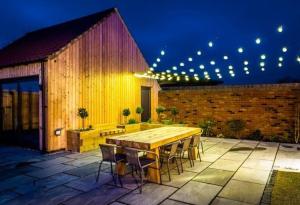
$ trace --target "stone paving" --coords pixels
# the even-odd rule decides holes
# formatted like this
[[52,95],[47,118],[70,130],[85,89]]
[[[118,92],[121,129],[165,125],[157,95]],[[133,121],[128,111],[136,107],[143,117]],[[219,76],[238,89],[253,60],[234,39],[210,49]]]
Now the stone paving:
[[12,147],[0,147],[0,204],[75,204],[107,204],[120,205],[124,204],[139,205],[150,205],[154,204],[173,205],[195,204],[200,205],[210,204],[215,205],[227,204],[234,205],[260,204],[262,196],[272,170],[285,169],[300,171],[300,152],[294,144],[288,147],[283,144],[241,140],[210,138],[203,138],[205,153],[201,155],[202,161],[197,160],[194,167],[190,167],[189,162],[184,163],[184,172],[179,176],[175,168],[171,171],[172,181],[168,181],[167,175],[163,173],[163,185],[144,183],[143,193],[139,194],[135,182],[130,174],[123,177],[123,187],[116,187],[112,180],[108,164],[102,166],[103,170],[98,183],[95,182],[96,174],[101,156],[98,150],[81,154],[65,152],[50,154],[41,154],[35,151]]

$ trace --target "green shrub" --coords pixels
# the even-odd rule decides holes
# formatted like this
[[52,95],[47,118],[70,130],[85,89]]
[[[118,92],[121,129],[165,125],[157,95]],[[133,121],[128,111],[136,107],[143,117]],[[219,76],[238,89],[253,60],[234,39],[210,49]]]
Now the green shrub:
[[176,120],[174,119],[176,119],[176,115],[180,114],[179,113],[178,109],[176,107],[172,107],[171,109],[170,107],[170,112],[172,116],[174,124]]
[[259,129],[256,130],[249,135],[248,135],[247,139],[254,140],[258,140],[259,141],[263,139],[263,137],[264,137]]
[[77,115],[82,119],[82,129],[86,128],[85,127],[84,122],[85,122],[85,118],[89,117],[88,116],[88,110],[87,112],[86,108],[79,108],[78,111]]
[[136,124],[138,122],[134,119],[132,118],[128,120],[128,124]]
[[164,120],[162,120],[162,123],[166,125],[170,125],[173,124],[172,120],[168,119]]
[[245,122],[243,120],[235,119],[234,120],[230,120],[226,122],[226,124],[230,132],[232,132],[234,137],[239,138],[240,138],[240,133],[245,127]]
[[213,119],[207,119],[205,120],[201,122],[200,121],[198,125],[203,131],[203,135],[206,136],[212,136],[213,133],[212,132],[213,127],[217,126],[216,125],[216,121]]
[[158,116],[158,119],[160,122],[161,114],[166,111],[166,108],[162,106],[158,106],[156,109],[156,112]]
[[144,109],[141,107],[137,107],[136,109],[136,113],[140,115],[141,114],[143,113]]
[[147,123],[151,123],[150,124],[152,123],[152,119],[150,117],[147,121]]
[[131,113],[129,108],[125,108],[125,110],[124,108],[122,113],[125,119],[125,125],[127,122],[127,118]]

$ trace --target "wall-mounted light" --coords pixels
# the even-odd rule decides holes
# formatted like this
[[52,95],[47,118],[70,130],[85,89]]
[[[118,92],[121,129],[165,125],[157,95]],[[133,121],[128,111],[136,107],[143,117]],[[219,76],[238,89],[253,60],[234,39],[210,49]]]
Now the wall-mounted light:
[[65,128],[58,128],[54,130],[54,135],[57,136],[61,136],[62,130]]

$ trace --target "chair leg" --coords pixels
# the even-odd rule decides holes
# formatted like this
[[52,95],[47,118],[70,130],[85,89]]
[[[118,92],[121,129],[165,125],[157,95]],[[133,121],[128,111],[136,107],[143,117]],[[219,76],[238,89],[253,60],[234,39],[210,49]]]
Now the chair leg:
[[169,179],[170,182],[171,180],[171,176],[169,166],[169,158],[167,161],[167,167]]
[[182,174],[183,172],[183,167],[182,158],[182,154],[180,152],[180,159],[179,157],[181,166]]
[[204,142],[200,141],[202,152],[204,155],[203,143]]
[[199,146],[198,145],[197,149],[200,162],[203,161],[201,159],[200,150]]
[[110,162],[111,168],[111,174],[115,185],[117,186],[116,181],[114,175],[112,162]]
[[102,160],[99,164],[98,172],[96,180],[96,182],[98,182],[100,173],[101,171],[101,167],[103,162]]
[[117,173],[117,163],[115,167],[115,173],[117,178],[117,182],[118,180],[122,188],[123,186],[123,184],[121,180],[121,176]]
[[141,183],[140,188],[140,195],[142,192],[143,180],[143,176],[144,174],[143,167],[140,171],[140,179]]
[[191,152],[189,148],[188,153],[188,157],[190,164],[191,167],[193,167],[192,159],[191,156]]
[[174,161],[175,160],[178,173],[180,176],[180,172],[178,162],[176,157],[174,157]]

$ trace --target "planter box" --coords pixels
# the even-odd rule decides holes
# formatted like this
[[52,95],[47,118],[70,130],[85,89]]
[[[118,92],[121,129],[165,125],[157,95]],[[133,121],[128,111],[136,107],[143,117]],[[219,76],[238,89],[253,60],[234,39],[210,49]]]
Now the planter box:
[[116,128],[108,129],[97,128],[92,130],[80,132],[79,131],[69,130],[67,132],[67,148],[69,151],[76,152],[83,152],[97,149],[99,148],[99,144],[103,144],[106,143],[106,137],[116,135],[122,134],[126,131],[124,129],[120,129]]
[[136,132],[141,130],[141,123],[136,123],[138,124],[133,124],[119,125],[116,127],[123,129],[125,129],[125,132],[128,133]]

